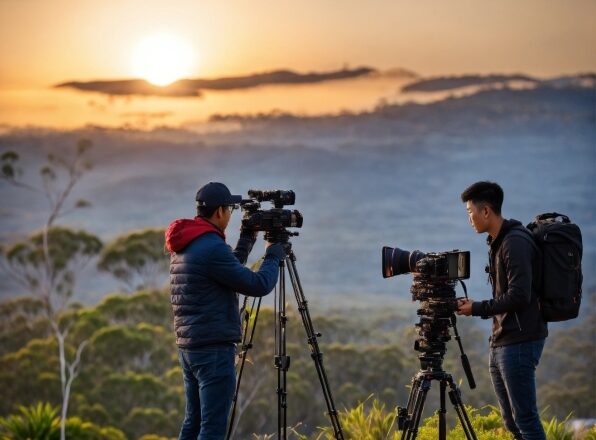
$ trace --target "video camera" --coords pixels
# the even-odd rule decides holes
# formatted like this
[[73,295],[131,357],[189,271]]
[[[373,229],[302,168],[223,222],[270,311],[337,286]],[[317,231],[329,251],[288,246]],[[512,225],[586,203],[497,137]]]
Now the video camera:
[[437,280],[452,281],[466,279],[470,277],[470,252],[455,250],[446,252],[434,253],[424,253],[418,250],[410,252],[401,249],[384,246],[382,249],[382,270],[384,278],[411,272],[418,276],[431,280]]
[[[430,253],[424,253],[418,250],[410,252],[401,249],[384,246],[382,250],[382,276],[386,278],[406,273],[413,273],[413,282],[410,290],[413,300],[421,302],[420,307],[416,312],[420,319],[416,326],[420,337],[415,341],[414,349],[420,353],[419,358],[423,369],[430,367],[437,368],[441,365],[446,349],[445,343],[451,339],[449,328],[456,330],[455,324],[456,320],[455,313],[458,309],[458,300],[456,296],[455,287],[456,282],[469,278],[470,274],[470,252],[455,250],[446,252]],[[463,352],[459,338],[456,332],[456,338],[462,352],[462,363],[471,388],[476,387],[469,363]],[[465,291],[465,286],[462,282]]]
[[[295,202],[295,193],[292,191],[276,190],[264,191],[251,189],[248,192],[249,199],[245,199],[240,202],[241,209],[245,212],[242,219],[242,228],[257,232],[258,231],[264,231],[266,240],[273,242],[286,242],[290,236],[298,235],[299,234],[290,232],[285,228],[298,228],[302,227],[303,221],[303,215],[297,210],[292,210],[282,209],[286,205],[293,205]],[[261,209],[261,202],[271,202],[275,207],[266,211]]]

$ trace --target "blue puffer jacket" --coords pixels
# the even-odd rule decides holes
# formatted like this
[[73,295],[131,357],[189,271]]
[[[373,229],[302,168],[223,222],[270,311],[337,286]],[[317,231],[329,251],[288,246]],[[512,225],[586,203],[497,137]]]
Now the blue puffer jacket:
[[252,240],[240,239],[236,253],[226,244],[224,235],[210,223],[200,218],[178,220],[171,224],[166,233],[166,247],[171,251],[170,272],[171,302],[173,307],[176,342],[180,348],[191,348],[210,344],[239,342],[241,338],[241,327],[237,292],[249,296],[265,296],[276,286],[279,270],[279,253],[268,252],[258,272],[253,272],[241,264],[239,258],[245,260],[252,245]]

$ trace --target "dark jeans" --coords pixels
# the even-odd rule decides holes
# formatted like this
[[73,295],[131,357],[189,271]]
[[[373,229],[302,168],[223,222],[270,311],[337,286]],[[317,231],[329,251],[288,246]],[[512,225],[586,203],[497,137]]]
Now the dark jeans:
[[234,364],[235,358],[235,347],[231,345],[213,345],[190,350],[179,349],[179,359],[183,372],[186,400],[185,416],[179,436],[179,440],[220,440],[225,438],[228,416],[234,392],[236,380]]
[[531,440],[545,440],[545,435],[537,409],[536,398],[535,369],[539,362],[544,347],[545,339],[527,342],[498,347],[491,347],[490,354],[489,367],[493,385],[499,404],[503,420],[507,429],[512,432],[516,439]]

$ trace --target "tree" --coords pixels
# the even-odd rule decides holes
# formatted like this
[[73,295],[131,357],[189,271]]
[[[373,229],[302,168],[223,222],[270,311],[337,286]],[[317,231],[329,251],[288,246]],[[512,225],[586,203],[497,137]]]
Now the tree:
[[65,440],[66,423],[71,386],[79,371],[81,356],[88,341],[80,341],[71,360],[66,359],[65,340],[73,324],[72,320],[62,324],[60,320],[61,313],[65,311],[72,296],[77,272],[73,267],[78,263],[86,263],[89,257],[98,253],[101,248],[101,242],[95,237],[82,231],[74,232],[67,229],[54,227],[56,220],[62,216],[76,209],[88,207],[90,203],[81,199],[69,206],[67,202],[73,189],[85,172],[91,169],[91,164],[84,158],[92,143],[87,139],[82,139],[77,143],[75,154],[67,157],[48,155],[48,163],[40,168],[41,185],[36,185],[22,179],[23,173],[18,165],[19,155],[12,151],[5,152],[0,158],[2,163],[0,178],[17,187],[40,193],[47,199],[50,209],[46,220],[41,231],[31,236],[30,240],[18,243],[3,251],[3,269],[12,277],[38,295],[43,301],[50,326],[58,343],[62,400],[60,439]]
[[53,226],[46,231],[36,232],[25,240],[17,242],[3,249],[3,265],[19,283],[44,300],[45,306],[50,308],[50,315],[55,310],[64,310],[68,301],[72,298],[76,275],[89,261],[93,257],[99,253],[102,247],[102,243],[98,237],[85,231]]
[[168,263],[164,249],[165,244],[164,229],[147,229],[119,236],[106,246],[101,255],[98,264],[99,269],[111,273],[126,285],[129,291],[146,288],[156,288],[160,287],[159,277],[167,273]]

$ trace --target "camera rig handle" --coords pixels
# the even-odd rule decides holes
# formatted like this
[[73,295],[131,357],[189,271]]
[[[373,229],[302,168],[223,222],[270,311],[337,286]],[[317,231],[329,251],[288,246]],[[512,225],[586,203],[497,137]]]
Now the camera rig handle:
[[455,314],[452,314],[450,320],[451,318],[451,325],[454,331],[455,339],[457,341],[461,354],[460,359],[466,376],[470,387],[470,389],[475,389],[476,385],[475,381],[468,358],[464,351],[460,336],[457,330],[456,323],[456,318]]
[[292,232],[285,229],[280,230],[269,230],[265,231],[264,236],[265,240],[271,243],[283,243],[291,248],[291,244],[289,241],[290,237],[299,236],[299,232]]

